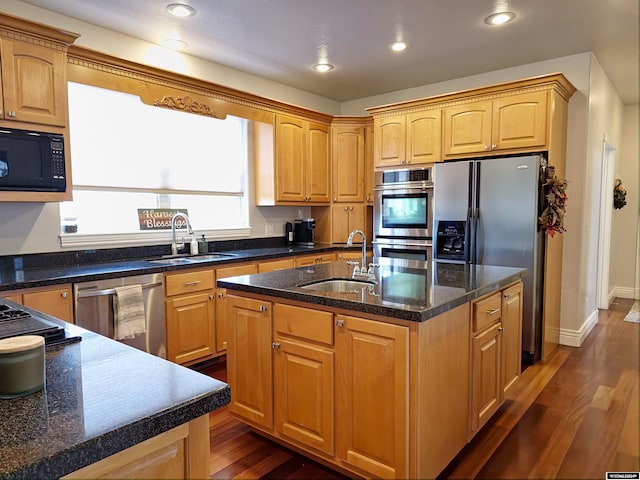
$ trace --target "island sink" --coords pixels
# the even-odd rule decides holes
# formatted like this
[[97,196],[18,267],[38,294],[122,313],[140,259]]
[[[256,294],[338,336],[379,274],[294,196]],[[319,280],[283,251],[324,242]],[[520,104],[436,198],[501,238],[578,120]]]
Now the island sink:
[[353,292],[358,293],[364,288],[373,286],[376,282],[356,279],[326,279],[307,284],[299,285],[297,287],[308,290],[313,290],[327,292],[349,293]]

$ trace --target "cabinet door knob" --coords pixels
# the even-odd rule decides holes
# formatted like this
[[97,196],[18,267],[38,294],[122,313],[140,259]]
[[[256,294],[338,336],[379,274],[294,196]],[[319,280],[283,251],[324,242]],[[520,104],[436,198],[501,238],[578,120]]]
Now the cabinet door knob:
[[8,116],[14,118],[12,117],[16,117],[16,112],[14,111],[8,111]]
[[215,295],[214,294],[210,294],[209,297],[210,300],[214,300],[215,299]]
[[61,295],[62,298],[67,298],[68,296],[68,292],[62,292]]
[[336,326],[340,327],[344,327],[345,324],[344,320],[336,320],[335,325],[336,323]]
[[504,331],[504,327],[500,326],[498,329],[499,332],[503,332]]
[[268,311],[268,307],[264,305],[260,305],[259,310],[260,312],[264,312]]
[[490,149],[490,148],[488,145],[484,145],[484,149],[485,151]]
[[506,299],[508,299],[512,296],[509,294],[504,294],[504,298]]
[[218,298],[224,298],[225,295],[224,292],[220,292],[217,294]]
[[273,342],[272,344],[272,348],[275,350],[276,349],[280,349],[281,344],[276,342]]
[[492,144],[491,147],[492,149],[496,149],[497,147],[497,145],[496,144]]

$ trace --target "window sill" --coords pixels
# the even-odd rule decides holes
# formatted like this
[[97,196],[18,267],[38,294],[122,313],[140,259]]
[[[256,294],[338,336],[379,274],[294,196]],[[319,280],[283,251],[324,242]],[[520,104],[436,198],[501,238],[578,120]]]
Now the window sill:
[[[172,240],[172,236],[170,231],[155,231],[151,232],[144,232],[120,234],[59,234],[61,248],[78,249],[103,248],[130,246],[144,246],[160,244],[170,244]],[[251,236],[251,228],[240,228],[240,229],[196,231],[196,239],[204,234],[208,241],[247,238]],[[183,232],[179,232],[178,237],[179,239],[183,237]]]

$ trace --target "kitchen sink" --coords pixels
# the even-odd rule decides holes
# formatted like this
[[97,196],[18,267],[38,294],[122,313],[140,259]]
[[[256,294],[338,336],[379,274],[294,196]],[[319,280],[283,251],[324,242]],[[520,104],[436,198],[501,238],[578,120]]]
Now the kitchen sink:
[[323,280],[308,284],[298,285],[299,288],[318,291],[344,293],[359,293],[363,288],[375,285],[375,282],[355,279],[329,279],[327,280]]
[[207,254],[197,255],[168,256],[154,259],[147,260],[148,262],[156,264],[167,265],[181,265],[190,264],[209,261],[219,259],[236,257],[236,254],[212,252]]

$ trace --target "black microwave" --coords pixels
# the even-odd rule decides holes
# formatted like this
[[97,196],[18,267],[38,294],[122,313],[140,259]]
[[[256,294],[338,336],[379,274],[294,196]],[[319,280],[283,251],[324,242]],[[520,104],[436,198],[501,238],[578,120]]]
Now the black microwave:
[[64,192],[66,188],[64,137],[60,134],[12,129],[0,128],[0,191],[25,191]]

